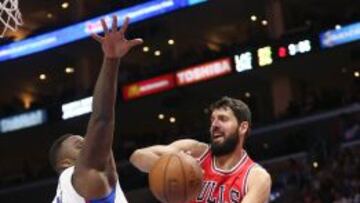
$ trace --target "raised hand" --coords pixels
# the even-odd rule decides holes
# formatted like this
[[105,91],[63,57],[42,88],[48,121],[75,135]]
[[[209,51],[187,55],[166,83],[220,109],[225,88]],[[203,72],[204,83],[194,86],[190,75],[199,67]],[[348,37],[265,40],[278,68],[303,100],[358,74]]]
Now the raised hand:
[[101,23],[104,31],[104,35],[103,37],[96,34],[92,34],[93,38],[100,43],[101,43],[104,54],[106,58],[120,58],[127,54],[130,49],[134,47],[143,43],[143,39],[135,39],[129,40],[125,38],[125,33],[127,29],[129,23],[129,19],[127,16],[120,30],[117,29],[117,16],[113,16],[113,18],[112,27],[110,31],[106,24],[104,19],[101,19]]

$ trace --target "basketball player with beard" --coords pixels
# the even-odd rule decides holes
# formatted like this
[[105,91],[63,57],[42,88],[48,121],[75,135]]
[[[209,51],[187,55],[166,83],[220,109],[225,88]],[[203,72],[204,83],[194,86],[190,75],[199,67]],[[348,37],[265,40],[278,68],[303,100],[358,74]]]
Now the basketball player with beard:
[[243,148],[245,138],[250,135],[251,119],[251,114],[250,110],[246,104],[240,100],[228,97],[223,97],[210,106],[211,113],[210,124],[211,143],[210,145],[191,139],[184,139],[176,141],[168,145],[158,145],[136,150],[130,157],[130,162],[141,171],[148,173],[151,168],[158,159],[164,154],[172,153],[187,152],[192,156],[198,160],[204,172],[204,176],[201,190],[196,199],[192,200],[191,203],[200,202],[233,203],[237,202],[248,203],[263,203],[269,200],[271,184],[271,178],[267,171],[252,160]]

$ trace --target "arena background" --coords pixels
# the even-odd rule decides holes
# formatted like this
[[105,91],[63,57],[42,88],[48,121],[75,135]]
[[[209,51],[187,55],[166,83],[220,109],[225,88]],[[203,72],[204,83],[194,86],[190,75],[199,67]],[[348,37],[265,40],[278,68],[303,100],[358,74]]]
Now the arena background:
[[[253,113],[253,131],[246,144],[246,149],[251,156],[268,170],[272,176],[272,189],[270,202],[360,202],[360,84],[360,5],[358,0],[327,1],[321,0],[271,0],[211,0],[207,1],[163,0],[85,1],[63,0],[21,0],[19,4],[25,24],[0,41],[0,202],[12,203],[25,202],[51,202],[56,190],[57,176],[51,169],[47,157],[49,147],[56,138],[67,132],[84,134],[89,116],[92,90],[101,64],[102,54],[98,44],[89,37],[89,30],[98,28],[94,20],[98,16],[110,17],[112,13],[137,8],[143,10],[136,13],[135,22],[129,27],[129,37],[142,37],[145,41],[144,46],[135,49],[122,61],[119,77],[116,129],[114,149],[117,162],[120,182],[130,202],[156,202],[147,188],[147,176],[128,164],[129,155],[137,148],[155,144],[166,144],[180,138],[192,138],[208,142],[208,104],[225,95],[242,99],[249,104]],[[85,30],[74,29],[66,33],[61,33],[61,29],[83,24]],[[180,5],[172,10],[158,10],[167,5]],[[69,39],[78,34],[84,36],[65,43],[61,39]],[[52,48],[48,45],[54,42],[60,43]],[[154,17],[145,13],[153,11]]]

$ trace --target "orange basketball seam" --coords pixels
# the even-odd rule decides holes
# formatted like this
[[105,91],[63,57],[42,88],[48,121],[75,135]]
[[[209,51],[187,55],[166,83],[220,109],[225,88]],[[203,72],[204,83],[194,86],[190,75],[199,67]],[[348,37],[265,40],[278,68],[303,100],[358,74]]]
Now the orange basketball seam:
[[185,185],[184,194],[185,199],[186,201],[188,197],[187,196],[187,177],[185,173],[184,164],[183,166],[182,159],[177,155],[176,155],[180,162],[181,167],[181,171],[184,178],[184,187]]
[[164,194],[163,195],[166,201],[166,203],[170,203],[169,202],[167,195],[167,183],[166,185],[167,181],[166,182],[167,178],[167,168],[171,159],[171,155],[172,156],[171,154],[168,158],[167,162],[164,168],[165,172],[164,171],[163,182],[163,190],[162,190]]

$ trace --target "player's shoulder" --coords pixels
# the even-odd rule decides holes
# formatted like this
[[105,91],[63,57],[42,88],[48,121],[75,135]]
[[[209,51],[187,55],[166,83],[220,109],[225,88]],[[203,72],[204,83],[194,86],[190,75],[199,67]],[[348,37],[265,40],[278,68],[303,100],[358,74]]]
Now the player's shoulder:
[[271,184],[271,177],[269,173],[266,169],[261,166],[257,164],[255,164],[251,169],[249,172],[249,181],[250,185],[252,182],[253,184],[262,183],[266,185]]
[[[127,203],[125,196],[121,188],[118,179],[115,185],[107,190],[106,191],[102,187],[104,181],[100,179],[95,173],[95,179],[94,178],[94,173],[90,172],[85,176],[79,177],[85,181],[83,185],[89,187],[96,188],[96,190],[91,189],[91,194],[88,194],[87,191],[83,192],[81,188],[75,188],[72,180],[76,180],[76,176],[74,179],[73,177],[76,173],[76,167],[69,167],[63,171],[60,175],[59,180],[56,197],[54,199],[55,202],[60,202],[56,200],[62,200],[62,202],[84,202],[85,199],[90,199],[85,197],[94,196],[102,196],[102,202],[116,202]],[[89,182],[89,178],[93,180]],[[94,202],[98,202],[95,198]],[[100,191],[102,188],[104,191]]]
[[[59,178],[57,191],[56,196],[54,199],[57,202],[79,202],[83,201],[83,198],[77,193],[72,184],[72,177],[74,172],[74,168],[73,166],[66,169],[60,174]],[[60,201],[57,200],[62,200]]]
[[251,169],[252,173],[253,173],[257,175],[263,176],[265,177],[269,177],[270,175],[267,170],[260,165],[255,163],[255,164],[252,170]]

